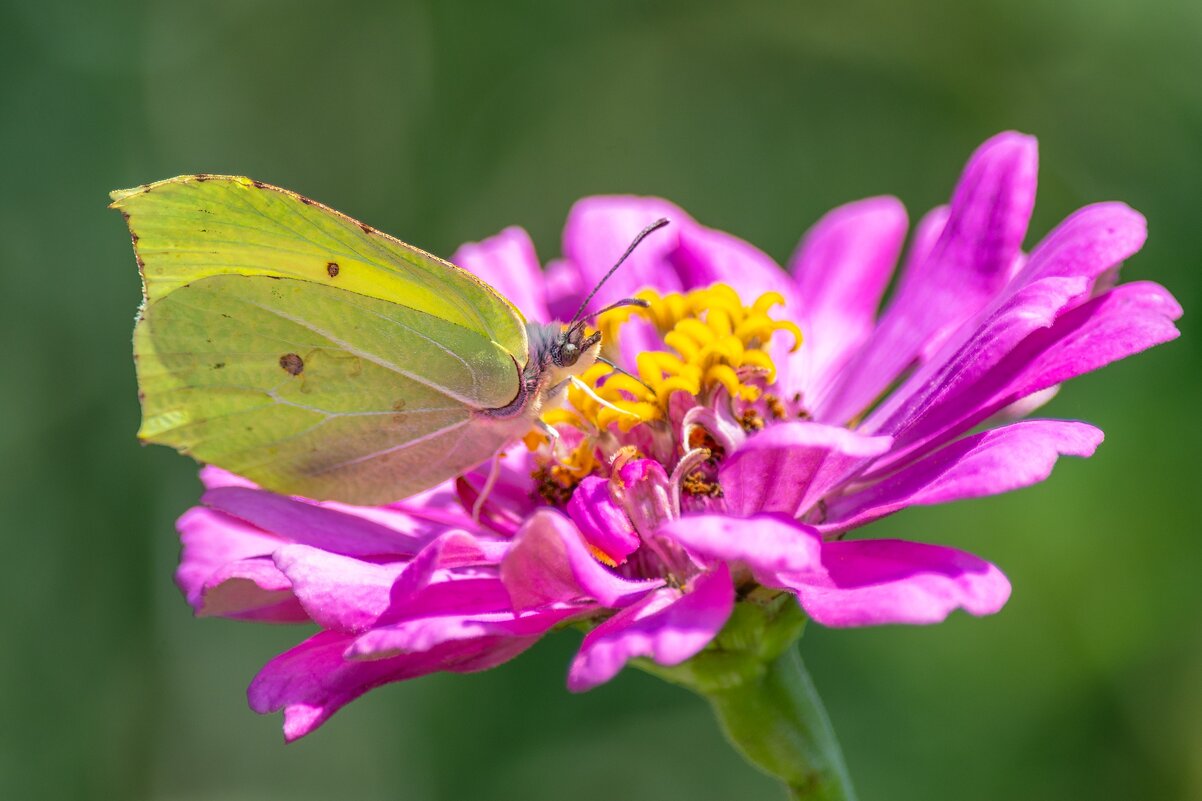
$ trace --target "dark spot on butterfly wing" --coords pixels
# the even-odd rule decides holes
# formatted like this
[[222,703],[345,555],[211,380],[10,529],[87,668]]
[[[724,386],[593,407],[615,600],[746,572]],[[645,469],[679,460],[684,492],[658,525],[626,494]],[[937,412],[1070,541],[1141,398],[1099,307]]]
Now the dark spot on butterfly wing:
[[304,363],[302,358],[296,353],[286,353],[279,358],[279,363],[282,369],[294,376],[298,375],[304,370]]
[[369,235],[375,233],[375,230],[370,226],[364,223],[360,222],[359,226],[364,233]]
[[252,184],[257,188],[262,189],[266,189],[266,184],[260,181],[256,180],[252,180]]
[[225,362],[218,362],[213,364],[213,369],[221,369],[225,367]]
[[333,262],[328,262],[326,266],[326,270],[328,274],[332,278],[337,277],[340,271],[339,263]]

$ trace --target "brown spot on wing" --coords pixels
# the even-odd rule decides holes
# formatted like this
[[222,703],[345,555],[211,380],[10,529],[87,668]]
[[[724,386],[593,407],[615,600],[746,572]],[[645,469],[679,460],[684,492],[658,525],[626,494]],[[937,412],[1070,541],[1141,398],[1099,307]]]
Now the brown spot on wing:
[[304,370],[304,363],[302,358],[296,353],[286,353],[279,358],[279,364],[285,371],[294,376],[298,375]]
[[256,180],[252,180],[252,183],[256,188],[263,189],[267,188],[267,185],[263,182]]
[[327,262],[326,268],[328,275],[332,278],[337,277],[340,271],[339,263],[333,262]]
[[370,226],[364,223],[359,222],[359,226],[364,233],[369,235],[375,233],[375,230]]

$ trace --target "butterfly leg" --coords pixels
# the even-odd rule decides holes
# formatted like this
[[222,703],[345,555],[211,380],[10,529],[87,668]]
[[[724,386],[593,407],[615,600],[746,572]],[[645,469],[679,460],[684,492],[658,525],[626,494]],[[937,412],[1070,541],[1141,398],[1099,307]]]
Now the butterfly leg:
[[562,442],[561,437],[557,429],[540,419],[534,420],[534,427],[548,440],[551,457],[555,462],[563,462],[563,457],[567,455],[562,451]]
[[472,506],[472,519],[474,523],[479,523],[482,510],[484,505],[496,484],[500,473],[503,453],[497,453],[491,461],[489,472],[484,485],[479,493]]

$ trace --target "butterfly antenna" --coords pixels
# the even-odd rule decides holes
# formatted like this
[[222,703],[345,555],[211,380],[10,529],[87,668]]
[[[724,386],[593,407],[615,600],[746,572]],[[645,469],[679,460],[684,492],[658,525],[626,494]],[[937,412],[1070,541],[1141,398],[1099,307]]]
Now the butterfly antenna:
[[584,300],[570,322],[569,326],[579,321],[590,301],[606,282],[630,255],[639,244],[652,232],[669,224],[667,218],[662,218],[647,226],[638,234],[615,264],[598,283]]

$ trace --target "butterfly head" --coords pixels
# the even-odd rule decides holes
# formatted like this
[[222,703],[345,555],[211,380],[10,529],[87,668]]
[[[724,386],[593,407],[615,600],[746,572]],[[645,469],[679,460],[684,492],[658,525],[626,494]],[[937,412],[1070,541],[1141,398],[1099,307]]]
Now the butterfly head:
[[562,329],[552,343],[549,352],[550,359],[557,368],[569,368],[575,366],[582,357],[589,356],[587,361],[590,366],[600,350],[601,338],[600,330],[586,335],[584,322],[580,321]]

